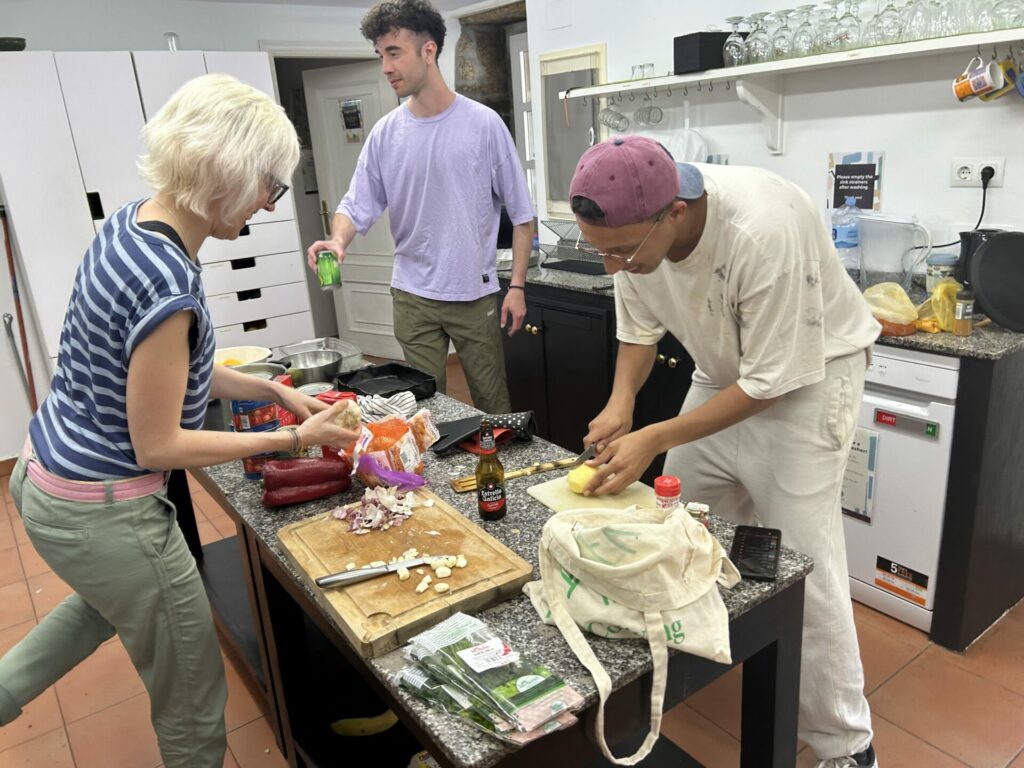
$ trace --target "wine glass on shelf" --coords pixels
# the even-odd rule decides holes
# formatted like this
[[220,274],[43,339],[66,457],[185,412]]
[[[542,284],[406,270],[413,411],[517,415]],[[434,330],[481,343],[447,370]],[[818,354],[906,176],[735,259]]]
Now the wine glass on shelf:
[[745,42],[746,63],[759,63],[768,61],[771,56],[771,42],[765,27],[765,19],[769,14],[765,12],[758,12],[750,16],[753,27]]
[[797,10],[800,20],[794,31],[792,41],[792,55],[797,57],[809,55],[815,53],[815,31],[811,19],[811,13],[815,7],[814,4],[800,5]]
[[791,10],[781,10],[776,12],[776,17],[781,21],[781,25],[775,32],[772,37],[772,57],[777,60],[789,58],[793,55],[792,40],[793,42],[793,31],[789,26],[789,19],[794,12]]
[[991,27],[994,30],[1007,29],[1020,26],[1022,16],[1024,16],[1024,4],[1019,0],[998,0],[992,7],[989,13],[992,20]]
[[840,17],[836,25],[836,35],[838,43],[837,47],[841,50],[847,50],[860,47],[861,27],[860,22],[854,12],[855,6],[859,4],[856,0],[847,0],[846,12]]
[[825,4],[830,10],[826,16],[819,22],[819,29],[818,44],[819,50],[823,53],[828,53],[833,52],[839,49],[838,26],[839,19],[838,14],[838,7],[842,0],[824,0]]
[[877,19],[878,32],[883,44],[894,43],[900,41],[903,31],[903,16],[896,7],[894,0],[886,0],[887,4],[879,13]]
[[741,22],[745,21],[745,17],[741,16],[730,16],[725,21],[732,26],[732,30],[730,34],[726,39],[723,46],[723,58],[725,67],[738,66],[744,64],[746,60],[746,53],[744,39],[739,30],[739,26]]
[[932,35],[934,6],[932,0],[914,0],[905,9],[905,14],[903,34],[903,40],[909,42],[926,39]]

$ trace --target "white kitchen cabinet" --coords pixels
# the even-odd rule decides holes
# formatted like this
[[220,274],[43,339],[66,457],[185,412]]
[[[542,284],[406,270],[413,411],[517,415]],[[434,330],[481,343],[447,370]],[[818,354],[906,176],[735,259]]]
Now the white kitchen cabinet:
[[272,348],[282,346],[300,340],[307,340],[315,337],[311,312],[307,311],[282,316],[272,317],[240,324],[225,326],[215,329],[216,347],[255,345]]
[[[135,170],[142,145],[139,135],[146,118],[152,117],[181,84],[206,72],[206,58],[202,52],[143,51],[139,52],[0,52],[0,101],[13,119],[0,120],[0,189],[12,223],[13,242],[24,264],[23,300],[36,318],[47,358],[58,355],[59,336],[78,265],[102,221],[124,203],[150,194]],[[208,240],[199,255],[212,277],[206,287],[221,344],[225,338],[246,339],[236,342],[272,346],[310,338],[313,334],[307,279],[290,193],[270,213],[261,213],[236,241]],[[268,56],[262,53],[209,53],[212,68],[234,75],[273,96],[273,78]],[[94,223],[87,191],[93,193]],[[211,268],[222,261],[229,269]]]
[[0,120],[0,190],[11,222],[13,244],[21,260],[25,282],[21,287],[23,302],[36,318],[46,357],[57,357],[60,332],[79,262],[95,233],[52,52],[0,52],[0,99],[6,116]]
[[234,259],[210,263],[203,262],[202,282],[208,295],[213,295],[248,290],[290,281],[301,282],[305,281],[305,260],[303,254],[297,252],[271,254],[263,256]]
[[194,78],[206,73],[205,61],[202,51],[136,51],[131,54],[134,61],[138,89],[147,121],[151,119],[181,85]]
[[[223,51],[209,52],[204,53],[207,72],[232,75],[241,81],[265,93],[279,103],[272,75],[272,66],[268,54],[264,52],[229,52]],[[274,212],[260,211],[249,221],[253,223],[263,223],[272,221],[295,220],[294,193],[290,190],[276,203]],[[290,180],[284,179],[285,184]]]
[[[56,52],[54,56],[68,121],[70,125],[82,177],[97,232],[116,209],[127,202],[148,196],[149,191],[137,172],[136,160],[143,150],[141,131],[145,122],[130,52]],[[97,92],[98,84],[102,84],[102,93]]]

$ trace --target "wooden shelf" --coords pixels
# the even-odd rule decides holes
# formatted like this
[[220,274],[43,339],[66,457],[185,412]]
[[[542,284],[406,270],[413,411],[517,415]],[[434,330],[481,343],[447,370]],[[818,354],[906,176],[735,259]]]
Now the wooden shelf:
[[716,83],[726,83],[739,100],[751,106],[762,116],[768,149],[775,154],[782,154],[784,75],[844,66],[975,50],[980,50],[984,56],[1001,46],[1024,41],[1024,27],[1004,30],[892,44],[727,68],[722,68],[693,73],[617,82],[559,92],[559,99],[599,98],[641,92],[656,95],[673,95],[688,92],[691,87],[698,89],[713,88]]

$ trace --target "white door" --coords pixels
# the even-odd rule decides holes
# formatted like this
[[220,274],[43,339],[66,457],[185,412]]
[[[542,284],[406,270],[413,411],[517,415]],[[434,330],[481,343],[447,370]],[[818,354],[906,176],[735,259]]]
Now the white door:
[[[144,120],[131,54],[125,51],[103,51],[99,52],[58,52],[54,54],[64,100],[86,191],[89,197],[95,227],[98,232],[106,219],[121,206],[131,201],[149,196],[149,190],[138,173],[136,162],[143,149],[141,133]],[[97,84],[102,84],[102,109],[97,106]]]
[[[398,105],[398,100],[385,79],[378,62],[361,62],[303,72],[303,80],[321,204],[332,214],[347,190],[367,135],[378,119]],[[339,334],[341,338],[354,344],[366,354],[403,360],[403,352],[394,336],[390,290],[394,250],[386,211],[365,236],[357,235],[347,250],[342,270],[342,288],[334,293]],[[346,113],[350,127],[346,128]]]

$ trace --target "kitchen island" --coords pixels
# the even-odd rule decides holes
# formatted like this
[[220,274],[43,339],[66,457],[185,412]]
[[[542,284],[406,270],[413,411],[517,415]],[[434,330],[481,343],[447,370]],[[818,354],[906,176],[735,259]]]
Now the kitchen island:
[[[254,621],[271,691],[271,716],[283,752],[293,766],[339,764],[341,751],[356,749],[330,731],[331,714],[322,709],[333,693],[316,690],[330,664],[323,654],[311,654],[305,636],[311,622],[354,673],[362,674],[375,693],[392,707],[404,725],[445,766],[482,768],[493,765],[602,765],[589,738],[597,695],[593,682],[555,628],[544,625],[523,594],[477,614],[522,653],[553,668],[585,697],[588,709],[577,726],[547,736],[520,750],[513,750],[471,729],[456,718],[433,711],[394,686],[389,677],[404,662],[399,650],[369,661],[358,657],[322,604],[318,589],[311,588],[283,554],[276,533],[283,526],[326,511],[340,502],[358,499],[359,488],[339,497],[273,510],[261,506],[257,483],[243,479],[240,462],[232,462],[193,472],[201,484],[236,522],[254,611]],[[743,766],[794,765],[796,746],[796,719],[803,602],[803,580],[812,567],[808,557],[784,549],[777,582],[744,582],[722,593],[729,613],[734,663],[744,662]],[[536,479],[527,477],[507,481],[509,515],[499,522],[483,522],[477,517],[474,494],[456,495],[447,483],[451,478],[472,473],[476,457],[457,450],[443,457],[429,457],[426,474],[433,492],[459,511],[537,568],[537,541],[550,512],[525,492]],[[635,746],[631,739],[646,730],[651,662],[646,642],[588,638],[612,679],[615,690],[607,709],[608,741],[612,744],[627,742],[618,752]],[[730,667],[675,652],[671,654],[666,710],[727,671]],[[542,439],[505,445],[500,454],[507,469],[571,455]],[[441,394],[423,402],[440,422],[473,414],[474,410]],[[655,752],[673,765],[696,765],[677,748],[662,738]],[[732,526],[715,518],[712,530],[728,549]]]
[[[901,348],[954,358],[959,372],[955,401],[956,409],[942,532],[942,541],[931,640],[953,650],[963,650],[1024,595],[1024,498],[1024,442],[1019,439],[1019,425],[1024,422],[1024,335],[991,325],[975,330],[969,337],[919,332],[906,337],[880,337],[875,346]],[[615,360],[614,294],[611,276],[578,274],[539,266],[527,271],[527,333],[504,339],[512,410],[533,409],[539,413],[540,435],[568,448],[577,450],[590,420],[604,407],[611,390]],[[637,396],[633,429],[676,416],[689,387],[694,364],[678,340],[667,333],[658,344],[658,355],[650,377]],[[642,479],[650,484],[663,466],[661,455]],[[566,396],[570,384],[576,395]],[[594,351],[600,344],[605,354]]]

